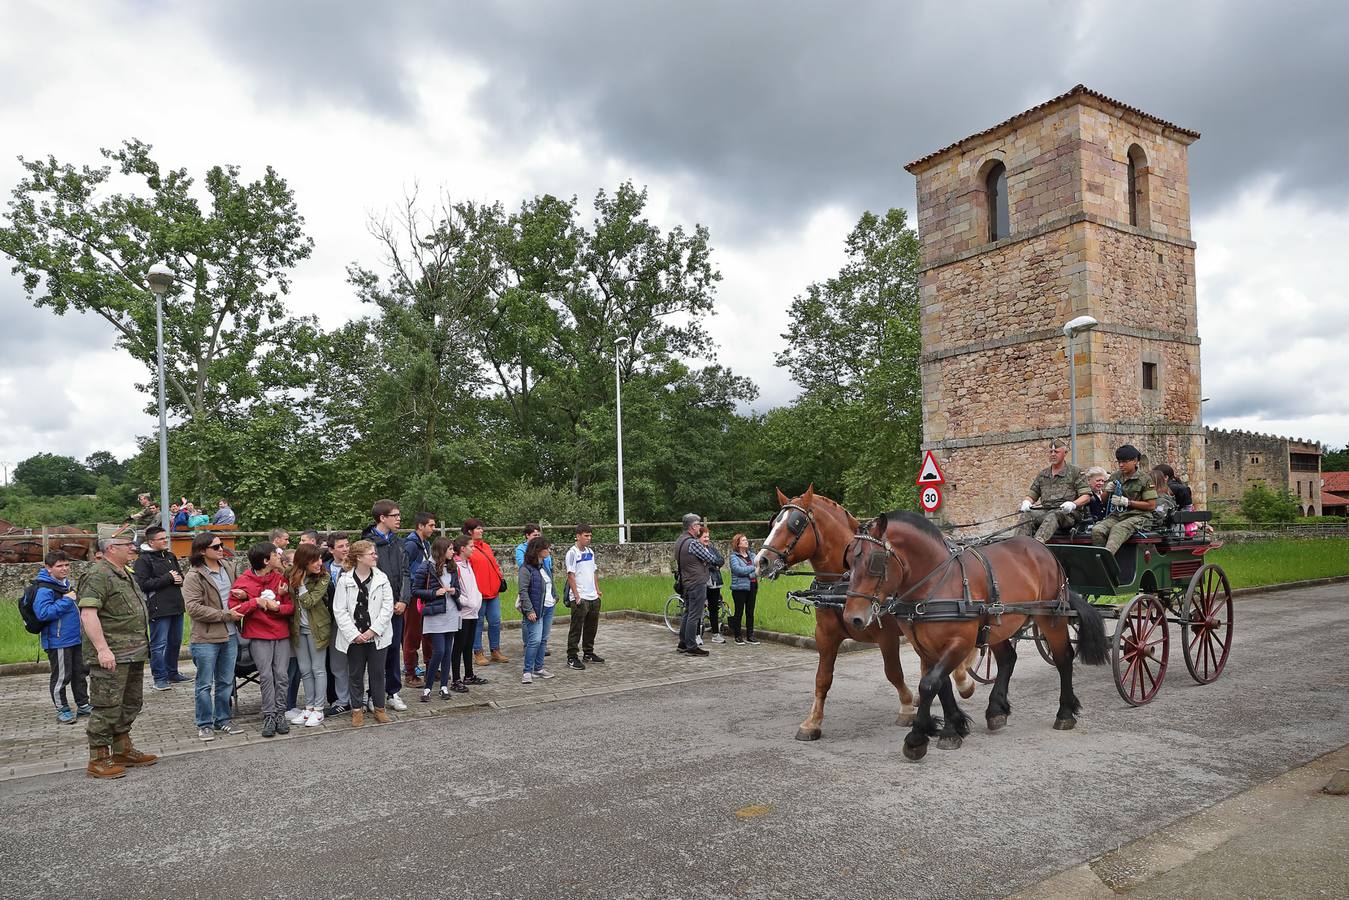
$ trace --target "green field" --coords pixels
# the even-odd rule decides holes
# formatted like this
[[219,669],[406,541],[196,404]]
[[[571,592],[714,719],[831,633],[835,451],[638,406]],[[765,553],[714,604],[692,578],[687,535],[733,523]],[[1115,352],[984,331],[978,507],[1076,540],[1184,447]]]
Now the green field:
[[[1349,574],[1349,539],[1268,541],[1226,545],[1206,556],[1206,561],[1222,565],[1234,589]],[[605,609],[629,609],[660,613],[671,591],[671,578],[667,576],[631,576],[601,580]],[[789,578],[761,585],[757,606],[756,626],[764,630],[810,635],[814,632],[813,616],[786,609],[785,594],[788,588],[806,588],[809,582],[803,578]],[[13,598],[0,601],[0,663],[32,661],[45,657],[39,649],[37,637],[26,633]],[[502,616],[517,620],[520,614],[513,609],[514,591]],[[730,591],[726,587],[722,592],[729,605]]]

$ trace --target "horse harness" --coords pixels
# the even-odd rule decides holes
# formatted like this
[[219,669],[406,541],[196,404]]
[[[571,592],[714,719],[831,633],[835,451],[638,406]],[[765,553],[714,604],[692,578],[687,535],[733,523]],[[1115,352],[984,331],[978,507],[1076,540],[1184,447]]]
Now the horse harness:
[[781,507],[778,513],[769,520],[770,533],[774,524],[783,513],[787,513],[786,528],[792,537],[784,551],[766,544],[760,549],[764,552],[770,552],[778,556],[784,568],[789,566],[788,558],[809,526],[814,534],[817,547],[821,546],[822,542],[814,516],[810,510],[794,503],[789,502]]
[[[889,614],[911,623],[979,620],[980,624],[976,646],[986,646],[991,625],[1000,623],[1004,614],[1028,615],[1047,614],[1071,615],[1071,608],[1067,602],[1066,577],[1061,583],[1057,600],[1010,604],[1002,603],[1000,589],[990,561],[975,545],[961,545],[947,539],[948,559],[912,585],[901,594],[884,598],[850,590],[847,596],[857,596],[871,601],[874,616]],[[909,568],[887,540],[879,539],[867,534],[859,534],[853,539],[876,545],[881,552],[873,552],[867,559],[867,573],[879,578],[884,576],[887,557],[894,559],[906,574]],[[971,592],[969,577],[964,556],[969,553],[982,564],[989,586],[988,601],[973,600]],[[962,584],[962,598],[934,598],[932,594],[953,566],[959,568]],[[908,599],[929,580],[934,583],[927,596],[919,600]]]

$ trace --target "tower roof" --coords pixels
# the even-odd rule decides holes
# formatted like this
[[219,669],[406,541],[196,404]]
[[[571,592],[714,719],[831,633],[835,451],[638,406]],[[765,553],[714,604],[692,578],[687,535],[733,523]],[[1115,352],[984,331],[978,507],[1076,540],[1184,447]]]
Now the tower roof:
[[1183,128],[1132,106],[1120,102],[1091,89],[1082,84],[1078,84],[1067,92],[1020,113],[990,128],[969,136],[908,164],[904,168],[912,174],[932,161],[949,153],[1000,131],[1041,116],[1053,109],[1066,105],[1080,97],[1089,97],[1100,103],[1140,117],[1174,134],[1188,144],[1200,138],[1199,132]]

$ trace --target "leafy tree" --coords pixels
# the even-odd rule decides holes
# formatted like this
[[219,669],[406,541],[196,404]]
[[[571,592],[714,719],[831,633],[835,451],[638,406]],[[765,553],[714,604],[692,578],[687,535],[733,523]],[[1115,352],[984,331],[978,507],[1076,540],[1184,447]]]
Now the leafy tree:
[[1255,482],[1243,493],[1239,505],[1242,516],[1252,523],[1278,523],[1291,522],[1298,518],[1301,513],[1301,508],[1296,498],[1287,490],[1275,492],[1262,482]]
[[97,451],[86,457],[85,466],[94,477],[105,477],[115,484],[121,482],[126,477],[126,467],[124,463],[118,461],[114,455],[107,451]]
[[1349,471],[1349,444],[1342,448],[1324,453],[1321,460],[1321,467],[1323,472],[1330,472]]
[[26,487],[37,497],[92,493],[96,487],[96,481],[92,474],[75,458],[43,452],[27,458],[16,465],[13,475],[16,483]]
[[[144,277],[151,264],[164,261],[176,278],[163,304],[168,400],[174,410],[197,423],[234,413],[256,401],[304,384],[304,364],[312,359],[313,323],[287,318],[281,296],[289,291],[289,271],[312,252],[292,192],[284,180],[269,167],[260,179],[243,184],[238,166],[211,167],[200,188],[184,169],[162,171],[148,145],[134,140],[101,154],[114,165],[94,167],[19,158],[26,173],[13,190],[6,226],[0,228],[0,251],[8,255],[34,303],[62,315],[71,309],[98,314],[116,329],[117,344],[145,364],[153,380],[156,367],[155,304]],[[140,186],[139,191],[113,192],[114,173]],[[210,205],[204,211],[196,196],[203,191]]]
[[[918,277],[919,247],[916,233],[907,226],[904,209],[890,209],[883,217],[867,211],[846,239],[847,261],[837,276],[809,286],[791,305],[791,324],[784,336],[792,347],[781,361],[804,391],[795,407],[809,412],[814,425],[812,437],[826,441],[843,464],[841,470],[821,480],[827,484],[837,478],[845,504],[868,513],[895,507],[915,508],[916,494],[911,482],[921,446],[921,397]],[[825,465],[822,473],[837,467]]]

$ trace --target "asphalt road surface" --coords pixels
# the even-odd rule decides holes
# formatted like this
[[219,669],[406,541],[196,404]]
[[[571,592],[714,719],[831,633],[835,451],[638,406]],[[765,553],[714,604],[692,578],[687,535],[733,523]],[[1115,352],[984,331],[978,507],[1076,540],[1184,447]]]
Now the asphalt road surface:
[[1190,682],[1173,635],[1171,667],[1160,697],[1146,708],[1128,708],[1116,693],[1107,667],[1079,669],[1076,688],[1085,708],[1075,732],[1053,731],[1058,676],[1025,645],[1012,685],[1013,714],[1006,730],[990,735],[982,725],[986,688],[964,704],[978,724],[960,751],[932,750],[920,764],[901,757],[896,700],[874,651],[842,655],[820,742],[798,743],[792,738],[809,705],[814,657],[795,668],[500,711],[487,710],[298,742],[177,757],[114,782],[97,782],[72,773],[0,784],[0,816],[6,836],[0,890],[4,897],[377,896],[562,897],[1001,896],[1130,841],[1349,742],[1349,586],[1337,585],[1238,600],[1236,645],[1223,678],[1208,687]]

